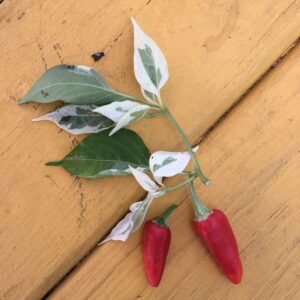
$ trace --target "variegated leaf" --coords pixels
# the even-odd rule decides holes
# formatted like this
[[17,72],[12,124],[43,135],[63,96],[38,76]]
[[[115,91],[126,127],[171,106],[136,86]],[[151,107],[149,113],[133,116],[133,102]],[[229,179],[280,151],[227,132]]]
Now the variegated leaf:
[[116,241],[119,240],[124,242],[125,241],[129,238],[128,237],[132,231],[133,225],[133,212],[129,212],[112,230],[110,233],[99,245],[101,245],[107,242],[107,241],[114,240]]
[[148,175],[141,171],[130,166],[129,167],[129,168],[132,174],[135,178],[136,180],[142,188],[150,193],[154,193],[158,191],[159,187],[156,184]]
[[[189,162],[191,157],[189,152],[173,152],[159,151],[154,153],[150,156],[149,163],[150,169],[154,176],[165,177],[169,177],[174,176],[180,173],[185,169]],[[192,151],[197,151],[198,147],[197,147]]]
[[141,92],[143,96],[147,102],[153,104],[157,104],[155,100],[155,96],[154,94],[150,92],[145,90],[141,87]]
[[134,19],[132,19],[133,24],[134,28],[134,68],[135,76],[142,89],[156,95],[160,95],[160,90],[167,81],[169,76],[167,64],[166,60],[162,52],[154,41],[147,35],[142,30]]
[[60,108],[53,112],[47,114],[43,116],[33,119],[33,121],[40,121],[47,120],[55,123],[56,125],[70,133],[75,135],[92,133],[96,133],[109,128],[115,124],[111,120],[104,116],[92,111],[97,107],[93,105],[67,105]]
[[132,108],[120,118],[113,130],[110,133],[111,136],[113,134],[122,128],[130,124],[131,123],[140,119],[146,114],[149,107],[148,105],[139,105]]
[[142,201],[137,202],[133,203],[130,207],[130,212],[114,227],[109,235],[99,245],[111,240],[115,240],[126,241],[131,233],[139,229],[141,225],[142,225],[149,207],[151,203],[155,197],[152,194],[148,193],[147,197]]
[[95,109],[94,110],[94,111],[103,115],[110,119],[116,123],[121,119],[123,115],[133,108],[140,105],[138,102],[131,101],[129,100],[124,100],[126,101],[118,102],[114,102],[110,104],[99,107]]

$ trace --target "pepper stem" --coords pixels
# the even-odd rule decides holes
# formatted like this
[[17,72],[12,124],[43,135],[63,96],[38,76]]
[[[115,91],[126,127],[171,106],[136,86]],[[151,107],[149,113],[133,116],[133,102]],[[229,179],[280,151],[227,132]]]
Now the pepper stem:
[[170,215],[178,206],[178,205],[173,204],[175,205],[173,205],[166,210],[160,217],[158,217],[155,219],[154,220],[155,223],[162,227],[167,227],[166,221],[167,219]]
[[194,180],[196,176],[194,175],[190,175],[188,180],[182,182],[177,185],[169,187],[164,188],[163,190],[164,192],[168,192],[176,190],[187,184],[193,180]]
[[210,185],[210,181],[206,177],[202,171],[201,169],[198,161],[186,135],[169,110],[165,107],[162,108],[162,109],[165,113],[171,122],[177,130],[180,135],[181,135],[182,139],[186,146],[191,156],[191,158],[193,162],[195,170],[195,172],[202,182],[203,184],[207,186]]
[[192,180],[189,184],[189,191],[194,205],[196,216],[198,220],[204,220],[213,212],[208,208],[207,208],[199,198],[196,193],[193,181]]

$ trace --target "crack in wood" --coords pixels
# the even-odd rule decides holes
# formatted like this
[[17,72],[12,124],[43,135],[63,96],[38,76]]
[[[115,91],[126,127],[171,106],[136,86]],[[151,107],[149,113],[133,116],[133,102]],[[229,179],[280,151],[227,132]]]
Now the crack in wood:
[[40,54],[43,65],[45,69],[46,72],[48,69],[47,62],[45,58],[44,52],[43,48],[44,49],[43,45],[39,42],[37,40],[37,44],[39,51],[40,49]]

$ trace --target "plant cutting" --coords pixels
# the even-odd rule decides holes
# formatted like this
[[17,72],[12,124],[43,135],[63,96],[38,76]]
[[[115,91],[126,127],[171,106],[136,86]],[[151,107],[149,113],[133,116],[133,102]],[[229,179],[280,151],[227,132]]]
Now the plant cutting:
[[[74,135],[85,134],[90,134],[61,160],[48,162],[47,166],[61,166],[73,176],[92,179],[110,176],[123,176],[132,175],[139,184],[147,193],[144,200],[133,203],[125,217],[116,225],[100,245],[112,240],[126,241],[130,234],[136,231],[142,226],[147,212],[154,199],[160,198],[165,194],[188,185],[197,216],[194,225],[197,232],[222,270],[232,282],[237,283],[241,281],[242,271],[236,241],[228,221],[224,214],[217,210],[210,210],[199,200],[194,187],[194,180],[199,180],[207,187],[210,182],[204,174],[196,157],[197,147],[192,147],[186,135],[162,99],[160,91],[169,78],[169,74],[166,60],[162,52],[155,42],[140,28],[136,21],[132,19],[134,30],[134,71],[136,79],[140,86],[142,98],[138,98],[115,91],[93,68],[85,66],[65,65],[55,66],[44,73],[19,103],[35,102],[39,103],[64,102],[63,106],[43,116],[33,119],[33,121],[47,120],[53,122],[62,129]],[[171,211],[167,211],[162,217],[155,220],[146,222],[143,233],[143,250],[146,272],[150,284],[155,287],[159,284],[163,271],[170,242],[170,233],[165,224],[165,218]],[[155,118],[163,115],[167,116],[169,120],[182,138],[186,148],[185,152],[158,151],[151,153],[139,135],[125,127],[144,118]],[[168,186],[163,183],[163,178],[172,177],[180,174],[184,180],[175,186]],[[190,171],[185,170],[191,160],[194,168]]]

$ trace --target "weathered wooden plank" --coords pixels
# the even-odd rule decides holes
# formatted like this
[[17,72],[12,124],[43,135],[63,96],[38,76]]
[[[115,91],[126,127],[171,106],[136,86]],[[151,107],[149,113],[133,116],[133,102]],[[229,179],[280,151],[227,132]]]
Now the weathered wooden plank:
[[299,261],[299,245],[300,235],[299,226],[300,210],[299,193],[300,179],[299,175],[300,167],[299,153],[300,145],[299,133],[300,129],[300,89],[299,85],[300,67],[300,47],[291,54],[252,91],[243,102],[232,111],[201,144],[201,152],[199,156],[205,164],[213,184],[210,188],[197,187],[200,197],[206,200],[210,207],[216,207],[226,212],[230,219],[237,237],[244,267],[244,278],[239,286],[232,285],[221,273],[198,239],[192,227],[193,210],[187,191],[183,189],[167,196],[152,206],[150,216],[155,216],[172,203],[182,204],[168,221],[173,234],[173,238],[163,281],[158,288],[150,288],[144,275],[143,264],[140,246],[140,232],[134,235],[124,244],[120,242],[112,242],[98,248],[55,292],[50,299],[219,299],[298,299],[300,294],[299,279],[300,266]]
[[[138,87],[134,80],[132,69],[132,35],[129,17],[134,15],[141,24],[157,41],[166,54],[170,67],[171,78],[163,92],[166,102],[186,131],[193,142],[243,93],[300,34],[300,1],[231,1],[215,2],[181,1],[176,3],[169,1],[103,1],[99,4],[90,0],[79,3],[72,1],[15,1],[5,0],[0,7],[0,40],[1,56],[0,89],[1,99],[0,111],[1,201],[0,244],[1,250],[0,261],[3,271],[0,276],[0,297],[7,299],[38,299],[80,259],[128,208],[129,204],[141,196],[142,192],[130,178],[89,181],[73,179],[61,169],[44,167],[45,161],[62,157],[78,140],[49,124],[31,124],[31,118],[41,115],[53,107],[36,105],[18,106],[17,99],[22,96],[45,69],[59,63],[94,65],[115,88],[126,93],[138,94]],[[152,150],[177,148],[181,140],[164,118],[158,120],[144,121],[134,127],[142,134]],[[90,54],[103,49],[106,56],[96,64],[91,61]]]

